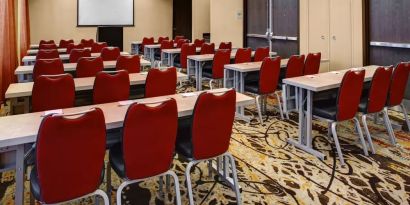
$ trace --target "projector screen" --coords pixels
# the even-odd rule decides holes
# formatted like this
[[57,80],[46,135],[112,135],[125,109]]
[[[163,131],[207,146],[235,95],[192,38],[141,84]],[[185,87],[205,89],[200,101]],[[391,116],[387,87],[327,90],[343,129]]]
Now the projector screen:
[[134,26],[134,0],[77,0],[77,26]]

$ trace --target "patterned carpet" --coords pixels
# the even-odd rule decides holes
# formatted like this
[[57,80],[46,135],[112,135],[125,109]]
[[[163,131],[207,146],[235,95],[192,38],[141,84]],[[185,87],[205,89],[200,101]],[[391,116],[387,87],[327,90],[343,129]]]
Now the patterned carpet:
[[[241,195],[244,204],[387,204],[410,204],[410,134],[397,130],[396,135],[398,143],[396,147],[390,146],[384,127],[369,122],[370,129],[373,134],[377,154],[370,154],[367,158],[363,153],[359,145],[358,137],[354,134],[353,123],[346,123],[339,125],[338,130],[346,163],[342,168],[335,153],[335,149],[331,139],[327,138],[327,124],[317,121],[313,124],[314,133],[313,146],[327,156],[326,160],[322,161],[288,144],[285,140],[297,137],[297,114],[292,114],[290,120],[281,120],[278,114],[270,108],[265,119],[265,125],[261,126],[255,119],[250,124],[239,121],[235,122],[230,150],[236,160],[240,183],[243,191]],[[196,204],[235,204],[235,196],[233,191],[216,177],[209,177],[206,164],[200,164],[192,171],[193,187]],[[126,188],[123,194],[125,204],[174,204],[174,191],[165,192],[165,199],[158,193],[158,181],[154,179]],[[0,204],[13,204],[14,181],[13,172],[2,173],[0,179]],[[186,164],[175,158],[173,168],[179,177],[183,204],[188,204],[186,193],[184,174]],[[390,115],[394,121],[402,122],[403,118],[399,113],[392,111]],[[121,182],[113,172],[112,185],[117,188]],[[253,105],[246,109],[247,114],[254,115],[256,110]],[[89,198],[75,204],[93,204],[93,199]],[[25,192],[27,205],[30,193]],[[180,88],[181,93],[192,88]],[[115,202],[115,192],[113,192],[111,201]],[[100,187],[105,190],[105,182]],[[26,187],[30,186],[27,181]]]

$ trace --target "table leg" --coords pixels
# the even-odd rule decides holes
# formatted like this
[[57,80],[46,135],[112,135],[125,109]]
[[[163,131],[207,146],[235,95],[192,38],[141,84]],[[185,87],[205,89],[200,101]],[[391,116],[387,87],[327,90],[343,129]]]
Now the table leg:
[[[313,91],[307,90],[307,102],[306,121],[306,146],[310,148],[312,147],[312,110],[312,106],[313,96],[312,92]],[[301,88],[299,92],[303,92],[303,90]],[[300,107],[302,107],[301,104],[300,100],[299,103]],[[303,111],[303,108],[302,109]]]
[[155,57],[155,52],[153,48],[150,48],[150,55],[151,67],[155,66],[154,65]]
[[15,198],[15,204],[20,205],[24,204],[24,145],[17,145],[16,148],[16,166],[15,181],[16,185]]
[[202,91],[202,63],[198,61],[198,73],[197,71],[198,77],[197,75],[198,82],[198,86],[197,91]]
[[17,79],[18,83],[22,83],[25,82],[25,75],[23,74],[19,74],[18,76],[17,74]]
[[199,62],[197,61],[195,61],[195,68],[194,66],[195,70],[195,75],[196,87],[195,87],[198,92],[199,90],[199,81],[198,76],[199,66]]

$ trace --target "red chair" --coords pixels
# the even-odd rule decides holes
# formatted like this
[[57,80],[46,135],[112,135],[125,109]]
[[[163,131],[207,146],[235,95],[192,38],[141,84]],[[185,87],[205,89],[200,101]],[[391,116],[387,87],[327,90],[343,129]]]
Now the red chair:
[[[189,204],[194,204],[190,173],[192,168],[197,164],[201,162],[206,162],[215,159],[219,162],[222,161],[227,165],[221,167],[223,173],[228,173],[233,180],[233,189],[236,195],[237,204],[241,204],[241,199],[238,182],[235,161],[233,157],[229,152],[229,148],[236,107],[236,93],[233,89],[224,93],[216,93],[204,92],[198,96],[192,116],[185,119],[181,119],[178,123],[178,133],[176,147],[176,151],[181,159],[188,161],[185,173],[187,187],[189,200]],[[230,168],[232,171],[225,170]]]
[[177,72],[175,67],[171,67],[165,70],[155,69],[150,69],[147,76],[146,80],[145,89],[145,98],[155,97],[168,95],[172,95],[176,93],[177,77]]
[[404,106],[403,101],[406,89],[406,84],[407,86],[410,72],[410,62],[403,62],[398,64],[396,68],[394,69],[393,74],[391,80],[386,107],[388,108],[392,108],[398,106],[400,106],[402,111],[404,115],[405,121],[409,130],[410,130],[410,122],[405,105]]
[[225,49],[232,50],[232,43],[230,42],[221,42],[219,46],[219,49]]
[[139,48],[139,52],[142,54],[144,54],[144,47],[147,45],[151,45],[155,44],[155,41],[153,37],[149,38],[148,37],[144,37],[142,41],[142,43],[140,47]]
[[89,40],[85,39],[82,39],[81,42],[82,45],[83,43],[84,47],[89,48],[91,48],[95,42],[94,39],[87,39]]
[[77,63],[80,58],[87,57],[91,57],[91,51],[88,49],[72,49],[70,53],[69,60],[70,63]]
[[187,57],[191,55],[195,55],[196,53],[196,48],[194,44],[185,43],[187,44],[183,44],[181,50],[181,54],[175,58],[175,60],[174,64],[176,67],[186,69],[187,67]]
[[49,50],[53,50],[57,49],[57,48],[56,44],[42,44],[39,46],[39,50],[47,50],[45,49]]
[[102,49],[109,46],[107,44],[106,42],[96,42],[92,45],[91,49],[91,53],[101,53]]
[[174,42],[173,40],[169,41],[167,40],[163,40],[161,43],[160,49],[156,49],[154,55],[155,60],[161,60],[161,54],[163,49],[173,49],[174,47]]
[[74,44],[74,40],[73,39],[69,39],[67,40],[63,39],[61,40],[60,40],[59,44],[59,48],[67,48],[69,44]]
[[129,55],[125,56],[119,56],[116,63],[116,70],[125,70],[129,72],[127,73],[139,73],[141,65],[140,64],[140,57],[137,55]]
[[41,46],[43,44],[55,44],[55,41],[53,40],[47,40],[49,41],[45,40],[40,40],[39,46]]
[[185,37],[180,35],[181,36],[175,36],[175,37],[174,41],[177,42],[182,39],[185,39]]
[[101,50],[101,56],[104,61],[116,61],[121,54],[120,49],[117,47],[106,47]]
[[161,44],[163,42],[161,41],[168,40],[169,42],[169,37],[159,37],[158,40],[158,44]]
[[259,62],[264,60],[266,58],[270,56],[270,51],[269,47],[265,47],[263,48],[257,48],[255,52],[253,61],[255,62]]
[[127,71],[121,70],[122,71],[100,72],[97,74],[94,82],[93,95],[93,104],[101,104],[113,102],[123,101],[129,99],[130,91],[130,82],[129,75]]
[[104,200],[104,204],[109,205],[108,197],[104,191],[98,189],[102,181],[104,166],[106,128],[103,111],[97,107],[93,109],[78,113],[62,115],[57,114],[45,116],[42,121],[37,135],[36,150],[36,157],[35,166],[31,172],[30,180],[32,193],[36,199],[45,204],[57,204],[95,195],[101,196]]
[[363,96],[360,104],[359,105],[359,112],[363,112],[362,119],[370,149],[374,155],[375,153],[375,149],[372,142],[372,138],[370,132],[368,128],[366,119],[369,114],[378,114],[382,112],[384,116],[384,121],[392,144],[395,144],[395,135],[388,116],[387,108],[385,108],[385,103],[387,99],[390,83],[391,75],[392,77],[393,67],[386,68],[380,67],[375,71],[372,79],[370,89],[368,94]]
[[222,80],[224,77],[224,67],[225,65],[230,63],[230,55],[231,51],[229,50],[218,50],[214,56],[214,58],[212,64],[205,64],[203,67],[203,71],[202,76],[203,74],[203,79],[210,79],[209,84],[209,86],[211,90],[213,89],[212,85],[213,81],[218,80]]
[[353,70],[347,71],[344,75],[342,82],[339,89],[337,98],[333,98],[324,100],[314,101],[312,111],[314,116],[320,119],[324,119],[329,123],[329,127],[332,131],[333,137],[339,158],[342,165],[346,164],[345,163],[339,142],[336,130],[337,123],[349,120],[354,120],[355,125],[358,132],[364,153],[367,157],[368,153],[366,143],[363,136],[359,121],[356,117],[361,98],[362,90],[364,82],[365,70]]
[[251,48],[241,48],[237,50],[235,57],[235,64],[237,64],[251,62],[252,58],[252,52]]
[[206,41],[204,40],[206,39],[195,39],[194,42],[195,47],[200,47],[198,48],[202,47],[203,43],[204,45]]
[[61,74],[59,75],[45,75],[39,76],[36,80],[33,85],[32,96],[32,112],[39,112],[49,110],[60,109],[74,107],[75,99],[75,87],[73,77],[69,74]]
[[[179,184],[178,178],[174,172],[170,170],[173,160],[177,130],[178,116],[177,105],[175,99],[168,99],[151,103],[135,103],[129,106],[124,122],[122,139],[120,144],[110,149],[110,153],[109,157],[111,166],[120,178],[124,180],[117,190],[117,204],[121,204],[122,196],[122,190],[129,185],[155,177],[164,176],[172,176],[174,180],[176,197],[176,204],[180,205],[181,203]],[[167,125],[158,130],[158,124]]]
[[101,57],[96,57],[98,58],[80,58],[78,61],[76,69],[76,76],[77,78],[88,77],[92,77],[96,76],[97,73],[103,71],[104,67],[103,61]]
[[57,75],[64,74],[64,66],[62,60],[59,58],[55,58],[53,59],[40,59],[35,62],[33,70],[33,81],[35,82],[38,77],[42,75]]
[[85,49],[84,45],[82,44],[74,45],[76,44],[70,44],[68,45],[67,46],[67,51],[66,51],[69,55],[71,52],[71,50],[76,49]]
[[180,40],[176,41],[177,45],[176,44],[176,48],[181,48],[183,44],[188,43],[189,43],[189,40],[187,39],[178,39]]
[[214,43],[208,44],[209,43],[204,43],[201,47],[200,53],[201,55],[210,54],[214,54],[215,52],[215,45]]
[[36,61],[40,59],[49,59],[60,58],[60,56],[58,50],[54,49],[49,49],[51,50],[39,50],[36,56]]
[[282,108],[279,95],[276,91],[278,85],[281,68],[281,57],[277,57],[273,59],[271,58],[266,58],[263,60],[259,74],[259,81],[255,82],[245,83],[245,91],[250,93],[257,94],[256,98],[256,102],[259,118],[260,123],[263,124],[261,104],[261,98],[265,98],[262,100],[266,101],[269,95],[275,94],[277,99],[280,113],[282,120],[283,116]]
[[304,69],[304,75],[314,75],[319,73],[321,60],[321,54],[320,52],[318,53],[309,53],[306,58]]

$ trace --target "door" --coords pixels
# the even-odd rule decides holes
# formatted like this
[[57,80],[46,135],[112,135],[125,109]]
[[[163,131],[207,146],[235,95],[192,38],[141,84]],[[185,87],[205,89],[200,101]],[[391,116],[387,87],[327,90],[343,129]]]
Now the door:
[[192,39],[192,0],[173,0],[173,38],[175,38],[175,36],[183,36],[187,39],[193,40]]
[[246,20],[245,27],[245,45],[252,48],[254,50],[259,47],[266,47],[270,46],[269,43],[268,30],[269,32],[269,22],[268,24],[269,18],[268,14],[269,12],[269,4],[268,0],[246,0],[245,3]]

